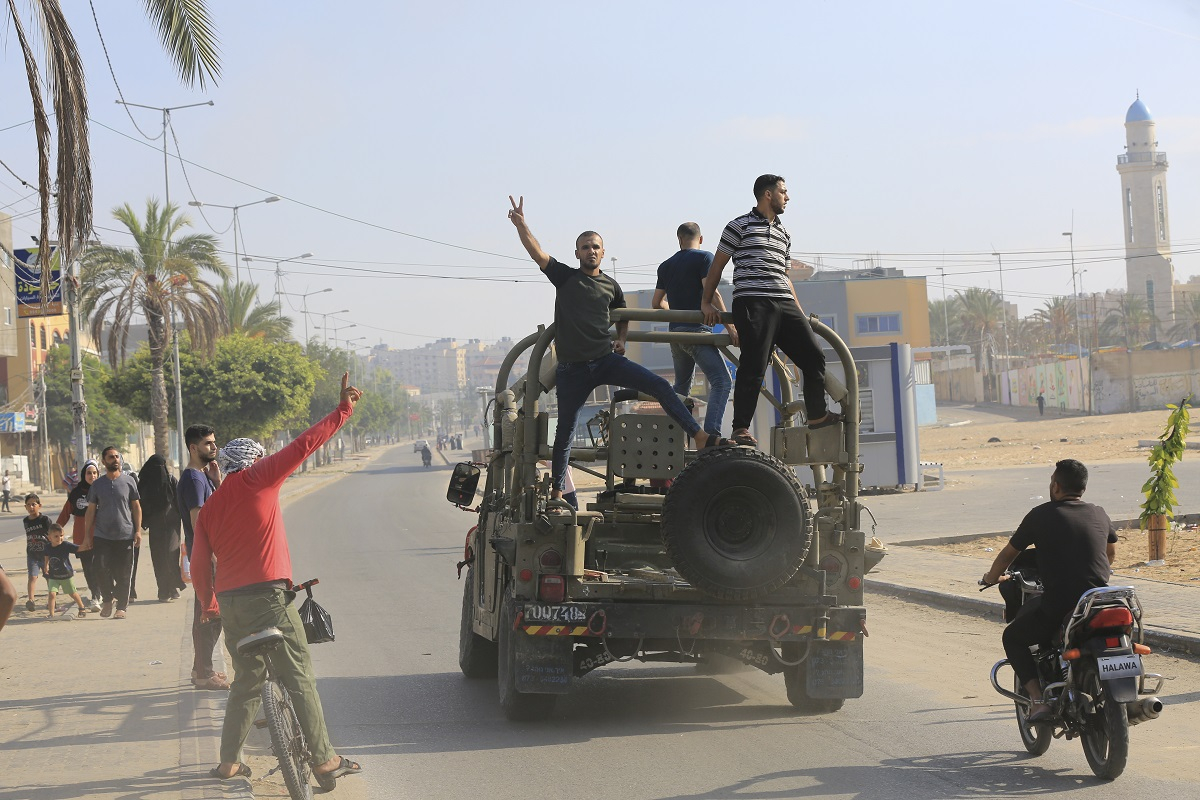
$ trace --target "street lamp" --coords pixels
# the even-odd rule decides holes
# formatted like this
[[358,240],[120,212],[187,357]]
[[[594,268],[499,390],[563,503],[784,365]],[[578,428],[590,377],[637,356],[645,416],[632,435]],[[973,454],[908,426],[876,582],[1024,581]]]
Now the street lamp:
[[[351,323],[351,324],[342,326],[332,327],[325,327],[326,332],[332,331],[333,333],[334,348],[337,349],[337,343],[338,339],[337,335],[339,331],[357,327],[356,324]],[[342,314],[346,312],[338,312]]]
[[[164,170],[164,203],[167,208],[170,204],[167,141],[167,130],[171,111],[203,106],[214,106],[213,101],[188,104],[172,107],[157,107],[133,103],[118,99],[115,103],[131,107],[160,111],[162,115],[162,130]],[[184,438],[182,396],[178,334],[175,328],[174,307],[172,302],[170,313],[170,320],[174,342],[174,374],[176,390],[176,405],[177,429],[180,464],[188,454]]]
[[280,292],[280,294],[291,296],[301,296],[303,305],[302,314],[304,318],[305,332],[305,340],[304,345],[306,355],[308,351],[308,322],[307,297],[315,294],[333,292],[332,287],[303,293],[296,293]]
[[319,314],[322,318],[322,325],[317,327],[324,331],[323,336],[323,344],[328,345],[328,336],[327,332],[328,328],[328,317],[343,314],[350,313],[348,309],[342,309],[344,310]]
[[[1005,376],[1007,379],[1009,369],[1011,365],[1010,358],[1010,353],[1009,340],[1007,332],[1007,313],[1004,288],[1002,256],[1000,252],[993,252],[992,255],[998,258],[1000,287],[1000,292],[1002,316],[1002,330],[1004,339],[1005,351]],[[1009,382],[1008,393],[1008,404],[1011,405],[1011,382]]]
[[210,207],[231,210],[233,219],[232,223],[235,257],[235,282],[240,281],[239,239],[239,209],[259,204],[279,202],[280,198],[273,195],[263,199],[238,205],[224,205],[207,203],[197,200],[189,201],[188,205],[199,208]]
[[944,343],[947,348],[945,352],[947,373],[947,381],[948,399],[953,401],[953,385],[949,346],[948,307],[946,295],[945,270],[943,267],[937,267],[941,277],[944,324]]
[[282,289],[283,273],[280,264],[295,261],[301,259],[311,258],[314,255],[310,252],[306,252],[298,255],[282,259],[260,258],[256,259],[249,256],[243,258],[248,262],[257,260],[264,262],[273,262],[275,265],[275,273],[276,283],[275,292],[278,304],[279,304],[278,313],[279,318],[282,318],[282,301],[279,297],[283,293]]
[[1070,245],[1072,286],[1074,297],[1073,304],[1075,312],[1075,328],[1077,344],[1077,356],[1081,395],[1085,390],[1088,395],[1085,402],[1085,406],[1083,410],[1090,413],[1091,400],[1090,395],[1090,388],[1085,385],[1083,369],[1081,336],[1079,318],[1079,293],[1076,283],[1076,269],[1073,245],[1073,231],[1062,232],[1062,235],[1068,237]]

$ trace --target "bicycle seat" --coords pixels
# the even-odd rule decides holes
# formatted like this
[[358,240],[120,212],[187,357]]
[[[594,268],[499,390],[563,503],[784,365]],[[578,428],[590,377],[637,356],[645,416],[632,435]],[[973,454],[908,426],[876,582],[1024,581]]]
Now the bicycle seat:
[[284,640],[284,635],[278,628],[273,627],[248,635],[237,642],[236,647],[239,654],[245,656],[258,656],[270,651]]

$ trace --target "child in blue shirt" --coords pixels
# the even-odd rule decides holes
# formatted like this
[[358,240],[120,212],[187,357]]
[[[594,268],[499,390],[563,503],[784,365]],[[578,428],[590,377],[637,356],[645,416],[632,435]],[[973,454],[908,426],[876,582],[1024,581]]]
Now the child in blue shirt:
[[80,616],[86,615],[87,610],[73,581],[74,570],[70,557],[72,553],[78,552],[79,547],[72,542],[64,541],[63,528],[56,523],[51,523],[47,537],[49,542],[45,552],[43,569],[47,578],[48,592],[48,610],[50,619],[55,616],[56,594],[60,591],[74,600],[78,607]]

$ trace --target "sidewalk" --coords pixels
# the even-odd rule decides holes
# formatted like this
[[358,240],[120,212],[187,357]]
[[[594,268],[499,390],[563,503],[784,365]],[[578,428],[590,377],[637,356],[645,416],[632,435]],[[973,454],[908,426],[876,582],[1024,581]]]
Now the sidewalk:
[[[166,603],[145,599],[130,604],[128,620],[117,621],[90,614],[70,621],[47,618],[44,580],[39,581],[36,612],[24,610],[26,580],[23,538],[0,544],[0,560],[19,594],[18,606],[0,636],[0,795],[0,800],[54,800],[138,798],[142,800],[238,800],[255,796],[248,781],[217,783],[205,774],[218,761],[219,739],[227,693],[195,690],[189,681],[193,652],[191,637],[192,599],[190,591],[178,602]],[[280,496],[284,505],[369,464],[391,448],[384,445],[288,479]],[[272,767],[265,731],[252,731],[246,756],[255,773],[254,784],[258,797],[287,797],[278,774],[262,783],[262,776]],[[153,570],[146,550],[138,569],[138,594],[143,598],[155,598]],[[62,495],[45,499],[44,512],[53,518],[62,506]],[[81,574],[76,581],[86,597]]]

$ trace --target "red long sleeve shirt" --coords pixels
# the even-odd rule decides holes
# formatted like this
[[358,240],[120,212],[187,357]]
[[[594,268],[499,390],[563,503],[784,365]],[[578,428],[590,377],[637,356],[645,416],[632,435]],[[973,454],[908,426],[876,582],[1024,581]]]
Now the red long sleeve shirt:
[[217,560],[215,588],[208,569],[193,569],[192,576],[197,599],[206,614],[213,615],[219,613],[215,593],[275,580],[290,580],[292,576],[290,556],[279,500],[279,491],[286,478],[300,466],[304,460],[329,440],[354,412],[349,403],[343,401],[336,410],[310,428],[278,452],[260,460],[248,468],[224,477],[219,488],[204,504],[197,519],[191,564],[208,564],[213,554]]

